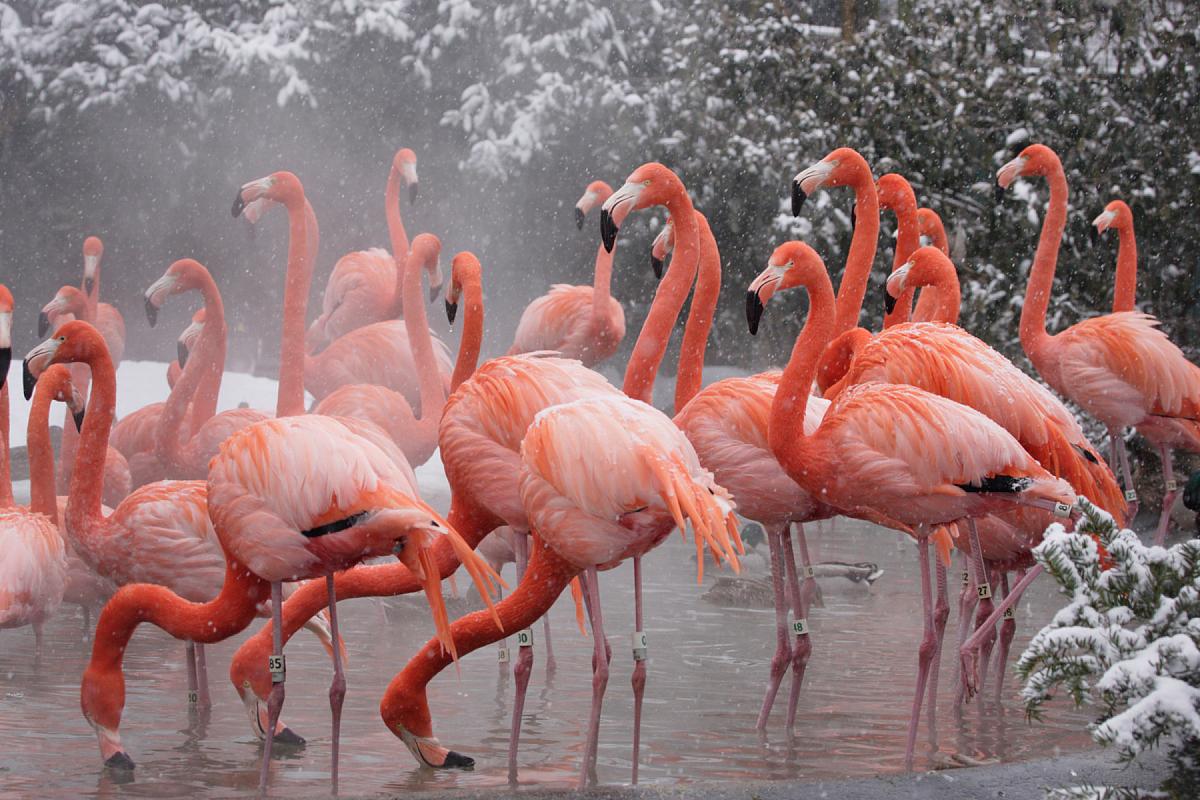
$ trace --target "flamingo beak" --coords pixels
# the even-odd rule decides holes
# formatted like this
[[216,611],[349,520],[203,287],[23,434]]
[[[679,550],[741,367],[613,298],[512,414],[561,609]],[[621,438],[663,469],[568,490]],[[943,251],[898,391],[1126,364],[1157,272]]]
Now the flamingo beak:
[[1112,225],[1115,220],[1115,213],[1111,211],[1105,211],[1099,215],[1093,220],[1093,224],[1096,234],[1101,234],[1107,231]]
[[652,254],[650,260],[652,269],[657,280],[662,280],[664,265],[664,260]]
[[583,228],[586,216],[585,212],[577,206],[574,209],[574,214],[577,227],[580,230],[584,229]]
[[759,323],[764,312],[765,307],[756,290],[752,289],[747,291],[746,302],[746,313],[749,333],[753,336],[757,334]]
[[145,312],[148,323],[152,328],[156,326],[159,308],[150,297],[145,297]]
[[38,322],[38,336],[43,337],[45,336],[50,327],[50,318],[48,313],[44,309],[39,313]]
[[601,209],[601,236],[603,245],[606,251],[611,253],[614,248],[621,221],[636,202],[645,187],[644,183],[627,182],[620,189],[615,192],[606,200]]
[[884,305],[886,314],[890,315],[894,312],[899,298],[893,296],[890,291],[890,285],[885,285],[884,290]]
[[90,295],[94,288],[95,283],[95,279],[90,276],[85,277],[83,283],[85,295],[86,294]]
[[246,203],[242,195],[242,191],[240,188],[236,194],[232,206],[232,217],[237,218],[241,216],[246,207]]
[[822,160],[816,163],[797,174],[793,180],[791,201],[792,213],[794,217],[798,216],[808,196],[814,192],[828,179],[834,168],[835,163]]
[[78,432],[81,432],[83,427],[85,416],[85,409],[81,408],[79,410],[71,412]]
[[6,384],[12,356],[11,347],[0,348],[0,389],[2,389]]
[[454,303],[447,299],[445,302],[445,308],[448,321],[452,326],[457,314],[458,304]]
[[410,185],[409,189],[410,203],[414,205],[416,204],[419,194],[419,183],[415,182]]
[[1019,156],[1008,162],[999,169],[997,173],[997,182],[1002,190],[1007,189],[1016,178],[1022,174],[1027,162],[1026,158]]
[[189,348],[186,343],[180,340],[181,341],[177,341],[177,359],[181,369],[185,367],[190,353]]

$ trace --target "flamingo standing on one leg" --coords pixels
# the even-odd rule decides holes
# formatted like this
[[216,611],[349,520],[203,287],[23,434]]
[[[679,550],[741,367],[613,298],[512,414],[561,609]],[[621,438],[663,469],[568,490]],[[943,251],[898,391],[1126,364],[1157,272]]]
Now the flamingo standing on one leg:
[[[579,359],[587,368],[599,363],[614,354],[625,334],[624,312],[619,302],[610,295],[613,254],[601,245],[596,252],[593,286],[574,286],[556,283],[548,293],[532,301],[522,313],[509,355],[538,351],[555,351],[566,358]],[[576,217],[580,228],[590,209],[607,201],[613,191],[604,181],[593,181],[576,205]]]
[[1115,461],[1119,460],[1133,517],[1137,497],[1121,431],[1131,425],[1158,447],[1168,488],[1154,541],[1160,545],[1165,538],[1170,509],[1176,497],[1170,450],[1175,446],[1200,451],[1200,369],[1191,363],[1158,327],[1157,319],[1131,310],[1090,318],[1054,335],[1048,334],[1045,323],[1060,243],[1066,220],[1068,187],[1061,163],[1053,149],[1036,143],[999,169],[996,180],[1006,189],[1018,176],[1044,176],[1050,187],[1050,199],[1028,283],[1019,332],[1023,349],[1047,383],[1103,423],[1108,431]]
[[400,213],[400,194],[405,185],[409,188],[410,202],[415,202],[418,192],[415,152],[408,148],[400,148],[393,157],[385,190],[385,213],[390,238],[391,254],[377,248],[347,254],[337,262],[324,290],[321,315],[307,330],[307,348],[310,353],[318,352],[335,339],[359,327],[396,318],[402,315],[402,283],[409,247],[409,241]]
[[[332,418],[309,416],[267,420],[231,435],[213,462],[208,481],[209,511],[226,555],[226,578],[220,595],[208,603],[192,603],[162,587],[146,585],[123,586],[101,613],[91,660],[82,680],[81,703],[84,715],[96,730],[105,764],[131,769],[132,761],[121,744],[118,727],[124,701],[123,652],[137,625],[148,620],[178,638],[218,642],[245,628],[269,593],[278,630],[283,581],[325,577],[332,591],[332,573],[371,557],[395,553],[423,582],[441,642],[453,659],[455,655],[437,574],[428,551],[434,539],[447,536],[471,571],[482,596],[488,597],[490,578],[487,568],[436,513],[406,493],[407,478],[385,452]],[[284,699],[284,668],[282,645],[277,636],[270,703],[270,718],[259,789],[266,790],[273,728]],[[335,677],[329,694],[333,713],[332,784],[337,791],[340,708],[345,689],[340,660],[335,650]],[[331,606],[331,627],[336,634],[336,606]]]
[[[939,526],[1012,508],[1012,504],[1068,510],[1075,497],[1068,483],[1047,473],[1006,430],[975,410],[911,386],[888,384],[862,384],[846,390],[829,408],[814,435],[804,431],[809,392],[820,355],[836,326],[832,288],[820,257],[802,242],[787,242],[775,250],[766,269],[751,284],[747,304],[748,318],[752,328],[773,293],[800,285],[809,292],[810,311],[775,395],[768,431],[770,447],[789,475],[800,485],[848,515],[880,523],[915,535],[920,549],[925,629],[920,652],[917,690],[910,719],[906,764],[911,767],[920,709],[935,643],[928,552],[929,540]],[[939,533],[938,544],[943,563],[949,554],[949,538]]]

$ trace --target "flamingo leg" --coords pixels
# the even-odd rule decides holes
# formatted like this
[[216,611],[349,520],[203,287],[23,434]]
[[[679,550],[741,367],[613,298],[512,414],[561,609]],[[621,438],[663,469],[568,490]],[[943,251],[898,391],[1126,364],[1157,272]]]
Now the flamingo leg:
[[208,679],[205,647],[203,643],[195,643],[196,665],[196,674],[198,689],[198,704],[200,709],[209,710],[212,705]]
[[[507,635],[499,642],[498,655],[498,661],[499,669],[502,674],[506,674],[507,667],[509,662],[509,652]],[[495,603],[498,604],[504,600],[503,587],[497,586],[497,595]]]
[[[998,633],[984,640],[981,649],[979,662],[980,676],[980,692],[986,683],[992,651],[998,640]],[[997,570],[988,568],[990,586],[999,586],[1003,575]]]
[[[964,551],[960,551],[960,561],[962,580],[958,608],[958,618],[959,624],[956,645],[960,650],[970,634],[970,621],[976,600],[976,587],[969,567],[970,563],[970,556]],[[966,681],[960,665],[959,669],[956,673],[957,703],[962,704],[966,699]]]
[[270,661],[272,676],[272,686],[268,699],[268,721],[260,774],[259,793],[265,795],[268,784],[270,760],[275,731],[284,701],[285,691],[284,687],[285,671],[283,658],[282,623],[282,582],[273,582],[271,586],[271,602],[273,629],[273,654]]
[[918,535],[918,549],[921,571],[924,630],[918,653],[918,673],[916,689],[914,695],[907,738],[905,762],[907,772],[913,769],[915,743],[919,724],[921,707],[935,648],[933,618],[933,607],[929,557],[928,531],[922,529]]
[[1154,540],[1155,545],[1162,546],[1165,541],[1170,521],[1170,513],[1178,496],[1179,491],[1173,471],[1172,456],[1170,448],[1164,444],[1159,444],[1159,453],[1162,465],[1165,488],[1161,513]]
[[643,602],[641,556],[635,556],[633,560],[635,591],[635,627],[633,653],[634,667],[631,679],[634,696],[634,716],[632,766],[632,784],[637,785],[638,775],[640,740],[640,730],[647,670],[645,641],[643,630]]
[[[976,524],[973,519],[968,518],[967,522],[972,550],[972,557],[978,603],[975,616],[976,626],[974,637],[980,637],[981,644],[987,644],[990,653],[990,643],[995,634],[994,623],[992,628],[986,627],[986,621],[991,616],[994,605],[991,599],[991,591],[988,579],[988,571],[981,553],[981,547]],[[968,699],[976,692],[981,684],[978,663],[974,661],[970,666],[964,665],[970,672],[968,679]]]
[[83,629],[84,633],[83,637],[83,641],[89,641],[91,637],[91,624],[90,620],[91,614],[91,610],[90,606],[86,604],[82,606],[83,618]]
[[948,579],[947,568],[935,554],[935,572],[937,592],[936,604],[933,613],[935,644],[928,687],[927,724],[930,745],[936,750],[938,738],[936,716],[938,682],[943,641],[950,610],[948,596]]
[[1113,444],[1112,448],[1116,453],[1120,463],[1121,472],[1124,480],[1125,496],[1128,503],[1130,523],[1136,517],[1138,509],[1138,501],[1127,451],[1123,436],[1116,429],[1109,429],[1109,435]]
[[784,587],[784,570],[782,552],[782,539],[779,527],[771,525],[766,532],[770,555],[772,587],[775,610],[776,642],[776,651],[771,662],[768,685],[756,724],[757,731],[765,730],[769,715],[784,675],[790,662],[790,648],[788,639],[787,616],[787,594]]
[[43,652],[43,624],[40,620],[32,624],[35,636],[35,661],[40,662]]
[[338,770],[340,746],[340,720],[346,689],[346,683],[339,644],[335,582],[333,574],[329,574],[326,579],[331,638],[334,643],[333,652],[334,675],[329,690],[332,724],[331,781],[333,795],[338,793]]
[[187,699],[189,707],[194,707],[198,701],[198,689],[196,660],[196,648],[194,642],[188,639],[185,643],[185,654],[187,674]]
[[806,592],[801,588],[792,543],[790,525],[785,525],[781,532],[782,549],[788,580],[794,616],[793,630],[796,635],[792,650],[792,681],[790,690],[786,730],[790,736],[793,731],[800,693],[807,665],[812,649],[811,637],[807,619],[809,600],[816,580],[811,574],[807,545],[802,525],[797,525],[798,536],[805,573]]
[[967,686],[968,697],[976,692],[974,667],[978,649],[988,632],[987,624],[993,627],[1000,621],[1004,611],[1012,607],[1031,582],[1041,573],[1043,568],[1040,564],[1035,564],[1017,583],[1012,589],[996,607],[986,622],[984,627],[978,628],[972,636],[966,640],[960,649],[960,656]]
[[[515,684],[508,759],[508,774],[510,783],[515,783],[517,779],[517,757],[525,699],[533,665],[532,636],[530,629],[518,632],[518,655],[513,668]],[[514,532],[513,541],[518,579],[518,584],[523,579],[528,562],[528,535],[523,532]]]
[[[1015,620],[1015,602],[1002,616],[997,651],[996,668],[995,703],[999,708],[1002,698],[1002,689],[1010,647],[1015,634],[1016,625]],[[1005,572],[1001,577],[1000,584],[1005,599],[1010,593],[1009,576]],[[1019,572],[1018,581],[1023,574],[1023,570]]]
[[543,618],[543,631],[546,654],[545,666],[548,674],[556,671],[556,661],[553,650],[551,636],[550,616],[548,612]]
[[585,589],[590,596],[589,609],[594,641],[593,665],[595,670],[593,677],[593,696],[579,789],[585,788],[595,780],[600,717],[603,698],[607,683],[609,671],[607,654],[598,587],[598,573],[594,566],[588,568],[586,572],[587,579]]

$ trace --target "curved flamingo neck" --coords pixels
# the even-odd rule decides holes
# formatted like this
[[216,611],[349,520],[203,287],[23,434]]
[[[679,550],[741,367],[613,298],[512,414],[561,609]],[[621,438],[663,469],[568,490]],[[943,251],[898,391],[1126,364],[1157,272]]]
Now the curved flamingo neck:
[[289,219],[289,238],[287,270],[285,283],[279,378],[276,412],[276,417],[304,414],[305,318],[312,272],[312,267],[319,241],[315,215],[302,190],[288,194],[283,200]]
[[857,171],[852,184],[855,192],[855,228],[844,271],[837,294],[834,336],[857,326],[872,266],[876,252],[880,225],[878,198],[873,178],[868,167]]
[[9,425],[10,412],[9,403],[9,388],[6,381],[0,392],[0,423],[4,427],[0,432],[0,508],[11,508],[14,504],[14,499],[11,481]]
[[597,251],[594,269],[592,305],[592,320],[594,324],[609,313],[609,303],[611,296],[611,280],[612,276],[614,251],[609,253],[601,244]]
[[1027,285],[1025,300],[1020,321],[1019,336],[1023,349],[1036,366],[1042,359],[1043,350],[1052,338],[1046,329],[1046,316],[1053,284],[1058,254],[1067,218],[1068,186],[1061,164],[1055,164],[1046,174],[1050,197],[1037,248]]
[[84,296],[85,304],[82,318],[86,321],[94,325],[96,320],[99,301],[100,285],[101,275],[102,257],[97,257],[92,288],[90,292],[86,290],[86,281],[81,280],[80,289]]
[[836,325],[836,315],[833,309],[834,301],[830,285],[826,282],[807,285],[810,296],[808,318],[794,346],[773,400],[768,430],[768,445],[787,473],[796,474],[804,471],[807,465],[815,465],[818,461],[810,437],[805,436],[804,423],[808,399],[820,356],[829,343]]
[[922,292],[922,298],[930,298],[928,317],[918,313],[913,316],[916,322],[941,322],[957,324],[961,306],[961,290],[956,270],[947,262],[939,262],[939,265],[929,281],[925,283]]
[[88,539],[94,528],[103,522],[101,507],[103,469],[116,406],[115,373],[111,359],[98,333],[95,333],[85,356],[80,360],[90,368],[92,385],[71,478],[66,513],[66,524],[73,537]]
[[678,189],[664,204],[675,223],[675,252],[666,275],[660,283],[631,355],[625,374],[623,390],[629,397],[652,404],[653,386],[658,369],[665,354],[671,333],[697,274],[699,255],[699,229],[693,206],[681,184]]
[[27,425],[27,446],[30,480],[30,507],[32,511],[46,515],[57,527],[58,523],[58,513],[54,469],[54,456],[49,433],[49,417],[53,391],[35,391]]
[[209,271],[198,264],[198,269],[195,274],[196,288],[200,291],[205,309],[205,326],[201,335],[201,342],[208,335],[210,322],[215,322],[214,328],[219,330],[208,339],[212,343],[204,380],[194,397],[190,398],[192,405],[192,433],[199,429],[199,425],[216,414],[220,388],[227,352],[227,326],[221,294]]
[[394,318],[400,315],[404,307],[404,284],[406,277],[406,265],[409,258],[410,242],[402,220],[400,209],[401,172],[393,165],[390,170],[385,193],[385,212],[391,248],[396,271],[396,280],[390,316]]
[[[422,295],[421,278],[422,269],[437,256],[432,246],[426,246],[413,253],[408,258],[403,288],[404,321],[418,374],[421,413],[417,421],[422,430],[436,430],[445,400]],[[422,244],[422,237],[418,237],[418,243]]]
[[478,273],[462,280],[462,301],[465,305],[463,325],[458,354],[451,382],[451,392],[471,376],[477,367],[482,345],[484,322],[484,310],[481,283]]
[[1137,248],[1133,223],[1129,221],[1118,226],[1119,241],[1113,303],[1113,312],[1136,311],[1135,303],[1137,279]]
[[696,286],[685,325],[675,391],[675,409],[677,414],[702,388],[704,361],[708,339],[712,326],[721,287],[722,271],[719,249],[706,218],[701,212],[695,211],[700,237],[698,273]]
[[[890,207],[897,219],[897,231],[892,270],[894,272],[907,261],[919,246],[919,232],[915,199],[910,202],[901,202]],[[911,315],[912,304],[915,293],[915,289],[906,289],[898,299],[891,313],[885,313],[883,320],[883,329],[908,321]]]

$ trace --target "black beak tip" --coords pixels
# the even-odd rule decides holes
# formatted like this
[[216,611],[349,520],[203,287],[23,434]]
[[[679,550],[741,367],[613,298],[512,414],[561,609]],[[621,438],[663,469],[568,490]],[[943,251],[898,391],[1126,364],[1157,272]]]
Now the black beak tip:
[[74,419],[77,431],[82,431],[85,415],[85,410],[82,409],[72,414]]
[[190,352],[187,346],[184,342],[180,341],[177,344],[177,362],[182,370],[186,365]]
[[575,220],[578,229],[582,230],[584,225],[585,219],[585,213],[579,208],[577,206],[574,210]]
[[85,277],[84,282],[84,288],[85,294],[91,294],[94,288],[95,283],[94,278],[90,277]]
[[419,193],[419,184],[414,182],[410,186],[409,191],[410,203],[415,205],[417,201]]
[[851,207],[850,215],[850,219],[852,232],[856,229],[857,219],[856,209],[856,205]]
[[651,255],[651,265],[656,279],[661,280],[663,275],[664,261]]
[[240,189],[235,196],[232,207],[232,215],[235,219],[241,216],[245,208],[245,204]]
[[158,307],[154,304],[150,298],[145,298],[145,312],[148,323],[152,328],[156,326],[158,315]]
[[50,325],[49,315],[45,311],[39,312],[38,325],[38,337],[44,337],[49,329]]
[[884,304],[886,313],[890,315],[895,310],[898,300],[897,298],[892,296],[885,284],[884,291]]
[[791,209],[793,217],[799,217],[807,196],[801,187],[799,182],[793,181],[792,186],[791,205]]
[[457,313],[458,305],[445,300],[445,307],[447,319],[450,324],[454,323]]
[[1089,230],[1089,237],[1090,241],[1093,246],[1098,245],[1101,239],[1101,234],[1096,226],[1088,226]]
[[994,202],[998,204],[1003,201],[1005,193],[1005,188],[997,182],[994,186]]
[[31,399],[36,385],[37,379],[30,370],[26,360],[23,364],[23,389],[25,398],[27,401]]
[[757,292],[752,290],[747,292],[746,301],[746,313],[749,332],[752,336],[757,334],[760,320],[765,309],[761,301]]
[[0,390],[6,385],[9,369],[11,362],[11,348],[2,348],[0,351]]
[[602,242],[606,252],[612,252],[615,244],[619,228],[613,220],[610,213],[606,210],[602,209],[600,218],[601,226],[601,234]]

